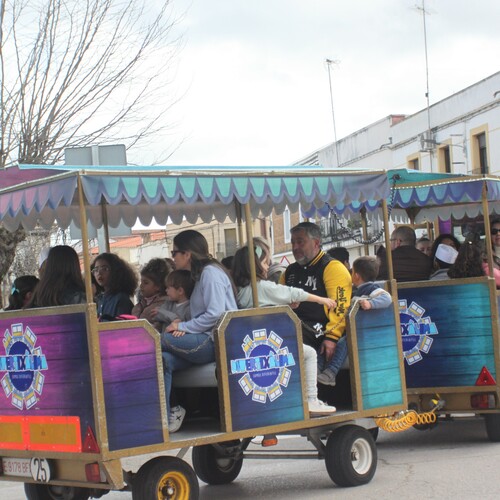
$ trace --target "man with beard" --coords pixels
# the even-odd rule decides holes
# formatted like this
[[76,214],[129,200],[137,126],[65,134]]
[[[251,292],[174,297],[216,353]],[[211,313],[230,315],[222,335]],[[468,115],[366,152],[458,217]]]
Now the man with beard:
[[291,235],[292,251],[296,262],[288,266],[280,281],[286,285],[304,289],[308,293],[331,298],[337,302],[337,307],[331,311],[319,304],[308,302],[302,302],[294,310],[302,322],[302,327],[304,343],[315,348],[319,354],[318,361],[320,372],[327,368],[335,351],[339,339],[345,334],[346,320],[345,316],[349,307],[352,293],[352,279],[344,264],[326,254],[321,248],[321,232],[319,226],[311,222],[303,222],[291,228]]

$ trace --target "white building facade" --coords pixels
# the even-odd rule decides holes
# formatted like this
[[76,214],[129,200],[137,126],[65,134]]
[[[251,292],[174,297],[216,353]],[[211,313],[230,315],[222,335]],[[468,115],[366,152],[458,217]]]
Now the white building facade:
[[412,115],[390,115],[358,131],[299,160],[296,164],[320,165],[326,168],[352,168],[375,169],[409,168],[431,172],[444,172],[466,174],[500,174],[500,71],[491,76]]

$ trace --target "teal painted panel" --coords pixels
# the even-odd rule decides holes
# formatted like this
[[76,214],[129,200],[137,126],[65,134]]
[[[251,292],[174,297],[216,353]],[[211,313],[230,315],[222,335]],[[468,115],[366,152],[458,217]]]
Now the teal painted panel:
[[[496,377],[494,362],[493,326],[491,320],[490,289],[487,282],[479,283],[460,283],[421,288],[405,288],[398,291],[400,302],[400,315],[407,385],[410,388],[427,387],[452,387],[469,386],[474,384],[483,366],[489,369],[493,377]],[[415,315],[412,311],[422,311]]]
[[361,373],[397,367],[399,370],[399,363],[398,356],[399,352],[397,346],[390,346],[388,347],[382,347],[368,350],[358,351],[359,364]]
[[398,389],[398,390],[390,392],[386,392],[368,395],[363,398],[363,409],[366,410],[383,407],[395,405],[399,405],[403,404],[403,400],[402,391]]
[[439,374],[443,374],[459,375],[463,373],[476,373],[477,377],[483,366],[487,366],[494,376],[494,357],[492,353],[490,356],[479,355],[459,356],[450,356],[436,357],[434,358],[435,362],[434,373]]
[[402,388],[399,370],[393,369],[387,369],[385,370],[381,370],[377,372],[366,372],[361,374],[361,378],[363,390],[363,397],[381,392],[394,391]]
[[396,329],[394,324],[391,326],[387,326],[383,328],[375,328],[361,335],[360,336],[358,332],[358,348],[362,350],[367,350],[374,349],[380,347],[391,347],[397,345],[397,336],[395,330],[392,335],[387,334],[389,329]]
[[401,354],[398,343],[400,333],[396,329],[393,306],[385,309],[365,311],[359,311],[356,316],[356,325],[359,363],[363,409],[367,409],[402,404],[404,399],[404,391],[400,369],[400,362]]
[[[475,335],[473,344],[470,341],[470,336],[463,336],[455,337],[453,341],[445,342],[436,342],[433,346],[433,352],[435,356],[460,356],[467,357],[472,354],[479,355],[483,354],[490,355],[493,353],[493,339],[491,333],[485,336]],[[467,346],[466,351],[464,351],[464,346]]]

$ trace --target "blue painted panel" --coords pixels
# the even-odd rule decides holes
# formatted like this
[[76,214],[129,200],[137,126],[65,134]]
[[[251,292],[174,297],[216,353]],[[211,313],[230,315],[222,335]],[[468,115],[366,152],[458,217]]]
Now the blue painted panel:
[[424,288],[407,288],[398,290],[400,302],[400,313],[407,386],[411,388],[426,387],[454,387],[474,385],[484,365],[496,379],[493,346],[493,334],[491,318],[490,290],[487,283],[463,284],[447,285]]
[[286,313],[264,314],[257,316],[233,317],[226,328],[225,333],[231,414],[233,431],[303,420],[304,412],[297,341],[295,324]]
[[384,309],[365,311],[359,311],[356,316],[356,325],[359,363],[361,378],[361,385],[363,409],[370,409],[403,403],[404,396],[400,370],[400,357],[396,327],[394,315],[394,305]]

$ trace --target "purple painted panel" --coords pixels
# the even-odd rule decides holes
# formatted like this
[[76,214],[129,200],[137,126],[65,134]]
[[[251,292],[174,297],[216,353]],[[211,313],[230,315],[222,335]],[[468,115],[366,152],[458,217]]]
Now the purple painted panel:
[[0,347],[0,415],[23,416],[80,416],[82,440],[89,424],[95,432],[85,313],[76,313],[42,316],[24,316],[21,311],[17,317],[8,319],[0,318],[0,332],[3,332],[3,341]]
[[163,434],[155,344],[154,340],[144,328],[131,328],[120,330],[100,330],[100,343],[109,445],[110,450],[122,449],[155,444],[163,442]]
[[22,170],[15,166],[2,170],[0,177],[0,189],[2,189],[19,184],[52,176],[61,174],[65,172],[64,170],[43,168],[27,170]]

